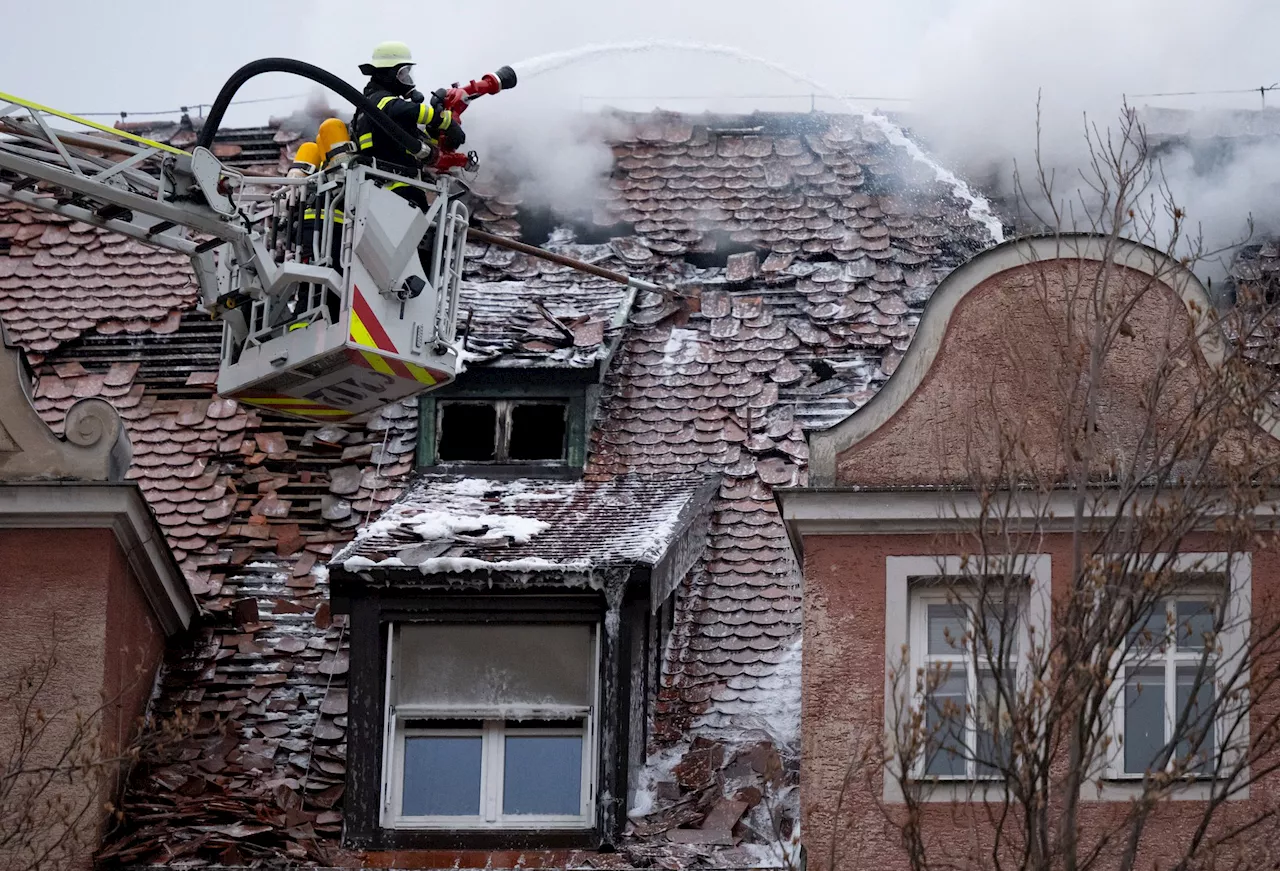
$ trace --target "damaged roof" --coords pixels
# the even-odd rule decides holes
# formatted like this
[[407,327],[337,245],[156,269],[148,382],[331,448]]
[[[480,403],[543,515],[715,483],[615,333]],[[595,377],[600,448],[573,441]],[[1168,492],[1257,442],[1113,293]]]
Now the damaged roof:
[[47,352],[91,330],[101,335],[128,334],[171,334],[178,329],[178,313],[195,305],[196,289],[186,257],[144,246],[135,241],[85,225],[46,216],[10,202],[0,201],[0,312],[10,336],[29,351]]
[[[613,143],[614,169],[596,207],[568,229],[581,235],[612,234],[609,245],[589,246],[597,264],[684,289],[703,318],[704,356],[717,346],[731,355],[719,362],[735,371],[700,370],[698,398],[719,399],[753,375],[769,372],[767,398],[754,406],[783,409],[805,427],[823,428],[841,420],[866,401],[896,367],[914,331],[921,308],[942,276],[992,241],[987,228],[968,214],[971,206],[873,125],[849,116],[760,114],[727,118],[658,114],[616,116],[635,136]],[[557,267],[548,270],[529,257],[478,244],[471,246],[484,282],[518,280],[530,291],[578,280]],[[474,220],[491,233],[519,234],[526,212],[545,208],[504,187],[500,171],[473,188],[494,197],[473,212]],[[642,293],[629,320],[633,328],[682,323],[679,301],[669,296]],[[668,333],[645,361],[658,367],[640,385],[668,374],[680,378],[681,354],[699,354],[699,344]]]
[[1274,301],[1280,290],[1280,238],[1270,238],[1259,242],[1242,246],[1234,258],[1230,270],[1230,277],[1239,288],[1249,288],[1264,295],[1267,300]]
[[[603,364],[622,333],[632,298],[626,288],[605,280],[585,277],[562,267],[540,273],[544,260],[525,265],[533,276],[541,276],[544,283],[534,290],[515,277],[526,269],[514,264],[516,253],[493,246],[468,245],[468,272],[460,291],[458,332],[467,365],[483,364],[493,368],[589,368]],[[567,246],[566,254],[591,261],[603,259],[585,246]],[[490,268],[513,269],[496,282],[483,280]]]
[[528,479],[496,480],[427,474],[412,482],[400,500],[375,521],[361,528],[353,541],[333,558],[333,565],[348,572],[365,574],[376,567],[392,574],[455,574],[482,571],[502,571],[526,574],[548,572],[586,574],[611,566],[657,565],[676,539],[686,534],[702,516],[719,481],[712,479],[623,475],[596,482]]
[[[834,425],[867,401],[897,366],[937,280],[992,240],[967,203],[877,128],[856,118],[822,115],[685,116],[657,114],[611,118],[613,168],[587,213],[556,216],[548,234],[546,208],[500,172],[476,184],[472,208],[475,225],[677,287],[679,294],[639,294],[479,242],[469,244],[459,326],[471,370],[600,367],[603,381],[582,481],[501,481],[412,473],[418,410],[411,400],[341,428],[274,419],[214,397],[218,326],[193,312],[194,293],[183,263],[67,220],[0,206],[0,239],[15,239],[0,260],[0,314],[16,339],[37,357],[36,405],[56,427],[74,396],[99,394],[120,406],[136,450],[133,469],[208,616],[189,643],[170,650],[154,713],[187,712],[198,723],[192,736],[139,765],[101,860],[107,865],[386,864],[394,857],[345,854],[340,845],[345,768],[347,637],[329,615],[327,560],[345,546],[340,565],[449,558],[656,562],[668,535],[698,530],[705,544],[693,569],[674,579],[677,608],[658,699],[651,788],[616,855],[527,855],[527,865],[755,865],[767,863],[777,824],[755,790],[726,795],[772,767],[757,760],[762,739],[793,755],[798,707],[800,582],[770,490],[806,481],[805,430]],[[399,857],[402,863],[448,868],[499,859],[441,853]]]

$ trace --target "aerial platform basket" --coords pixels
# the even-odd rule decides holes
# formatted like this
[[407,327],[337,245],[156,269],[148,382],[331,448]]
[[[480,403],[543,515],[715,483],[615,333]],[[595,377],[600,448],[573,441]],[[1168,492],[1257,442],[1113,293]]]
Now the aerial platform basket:
[[[316,280],[298,283],[293,293],[244,295],[244,306],[222,311],[225,330],[217,392],[250,405],[312,420],[339,421],[453,381],[458,371],[458,353],[454,346],[459,288],[469,215],[463,203],[453,198],[448,176],[424,182],[350,164],[309,177],[272,194],[269,207],[255,217],[253,231],[278,257],[312,267]],[[229,248],[218,260],[217,281],[222,300],[236,300],[244,267]],[[425,211],[392,190],[412,189]]]
[[[458,196],[465,188],[450,173],[474,168],[475,156],[440,151],[401,128],[357,90],[324,70],[290,59],[262,59],[238,69],[219,94],[190,152],[0,92],[0,198],[126,236],[142,244],[188,256],[199,288],[201,309],[224,323],[217,392],[253,406],[315,421],[339,421],[452,382],[460,365],[455,333],[469,216]],[[418,161],[432,160],[424,180],[390,173],[354,158],[345,125],[337,118],[323,122],[338,137],[320,151],[326,167],[309,174],[304,166],[282,178],[253,177],[223,164],[211,150],[219,122],[241,84],[257,74],[282,71],[302,75],[341,94]],[[476,238],[643,290],[667,292],[656,284],[476,230]],[[455,116],[477,97],[515,86],[515,72],[507,68],[447,91],[447,102]],[[77,130],[58,130],[57,122],[71,122]]]

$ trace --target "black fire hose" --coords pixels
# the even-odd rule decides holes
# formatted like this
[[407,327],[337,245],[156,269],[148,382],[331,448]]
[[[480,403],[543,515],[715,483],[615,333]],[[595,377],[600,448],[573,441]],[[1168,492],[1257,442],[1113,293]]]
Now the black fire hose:
[[323,69],[301,61],[285,58],[265,58],[245,64],[229,78],[216,97],[199,135],[196,145],[211,148],[220,123],[239,88],[252,77],[269,72],[287,72],[307,78],[332,90],[362,111],[379,127],[407,151],[417,155],[425,143],[395,123],[368,98],[345,81]]

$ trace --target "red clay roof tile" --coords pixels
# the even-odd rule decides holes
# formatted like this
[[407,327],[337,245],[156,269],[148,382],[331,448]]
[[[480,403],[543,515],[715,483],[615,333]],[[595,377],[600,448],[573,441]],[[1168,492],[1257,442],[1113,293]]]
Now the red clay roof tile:
[[[660,741],[685,742],[702,726],[729,729],[769,711],[783,690],[799,623],[799,583],[769,488],[805,480],[803,430],[830,426],[868,400],[895,365],[938,278],[987,240],[962,203],[934,184],[899,184],[901,153],[856,120],[815,116],[735,118],[736,132],[718,133],[712,120],[661,114],[634,120],[644,128],[618,137],[609,191],[552,246],[608,267],[682,285],[692,304],[646,295],[637,300],[626,335],[612,324],[628,294],[616,286],[483,245],[470,245],[460,325],[473,366],[591,366],[604,361],[618,341],[591,436],[586,478],[594,488],[618,476],[723,473],[701,569],[681,589],[655,726]],[[344,767],[345,626],[328,615],[326,574],[318,567],[373,512],[397,498],[416,443],[416,413],[411,402],[348,429],[262,419],[212,395],[218,340],[206,321],[181,318],[195,298],[184,261],[80,225],[0,204],[0,237],[14,240],[0,260],[0,312],[16,341],[51,356],[37,368],[36,407],[57,428],[74,398],[98,391],[121,407],[135,448],[131,478],[141,485],[212,620],[190,646],[171,655],[156,713],[192,710],[201,725],[176,756],[153,760],[147,776],[135,783],[125,810],[137,809],[106,855],[118,865],[165,861],[336,861]],[[493,232],[517,235],[535,211],[500,177],[478,181],[475,218]],[[629,841],[624,855],[635,861],[693,862],[703,847],[662,843],[661,835]],[[147,347],[164,340],[185,348],[179,368],[148,364]],[[230,620],[234,601],[256,600],[259,622],[238,628]],[[301,840],[284,812],[260,808],[297,808],[319,837]],[[266,127],[234,142],[245,149],[276,137]],[[167,847],[158,842],[146,818],[162,819]],[[608,244],[577,244],[573,233],[612,239]],[[554,323],[530,302],[538,295]]]

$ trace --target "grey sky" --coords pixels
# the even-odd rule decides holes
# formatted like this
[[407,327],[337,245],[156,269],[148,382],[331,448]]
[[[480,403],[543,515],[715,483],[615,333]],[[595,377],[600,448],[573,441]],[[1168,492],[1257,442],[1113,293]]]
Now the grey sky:
[[[712,0],[496,0],[468,3],[308,0],[222,0],[215,4],[80,0],[40,3],[2,0],[5,46],[0,58],[0,90],[71,111],[142,111],[210,101],[235,67],[262,56],[281,55],[308,60],[359,83],[358,65],[377,41],[402,38],[416,51],[419,86],[433,87],[535,56],[591,43],[663,38],[733,45],[805,72],[841,92],[878,98],[908,97],[910,104],[871,99],[867,105],[911,112],[912,123],[944,161],[962,168],[1028,156],[1033,145],[1036,95],[1043,93],[1046,139],[1064,167],[1078,159],[1082,110],[1104,121],[1114,119],[1122,94],[1254,88],[1280,81],[1280,56],[1274,51],[1274,34],[1280,31],[1280,4],[1273,0]],[[569,113],[607,103],[643,110],[657,102],[674,109],[808,109],[803,93],[810,89],[750,64],[688,52],[661,51],[586,63],[522,83],[516,93],[472,111],[467,126],[479,133],[510,118],[513,130],[545,130]],[[1253,152],[1218,179],[1176,178],[1207,222],[1253,211],[1280,225],[1280,149]],[[1258,94],[1133,98],[1133,102],[1189,108],[1260,105]],[[309,90],[306,82],[273,74],[242,88],[241,98],[269,97]],[[234,124],[260,123],[293,107],[287,102],[238,107],[227,119]],[[573,141],[538,139],[532,158]],[[573,155],[563,155],[549,176],[581,164]],[[713,100],[649,99],[653,95],[715,96]]]
[[[1071,0],[1064,2],[1013,0],[788,0],[606,0],[494,0],[465,3],[310,0],[306,2],[223,0],[215,5],[82,0],[36,3],[5,0],[6,49],[0,56],[0,89],[72,111],[149,110],[211,100],[227,75],[241,63],[270,54],[309,59],[357,82],[356,64],[379,39],[400,38],[414,46],[423,82],[446,82],[538,54],[593,42],[663,37],[731,44],[805,71],[841,91],[878,96],[911,96],[961,115],[967,102],[981,115],[1010,98],[1019,105],[1001,108],[1012,119],[1030,111],[1026,97],[1042,86],[1050,100],[1114,100],[1122,93],[1254,87],[1280,80],[1280,64],[1266,37],[1280,29],[1280,4],[1264,0]],[[586,65],[553,77],[557,98],[576,108],[584,95],[796,93],[797,85],[730,61],[664,53]],[[244,97],[276,96],[304,89],[287,76],[270,76],[247,86]],[[275,105],[237,111],[240,124],[266,117]],[[1178,106],[1233,98],[1165,99]]]

